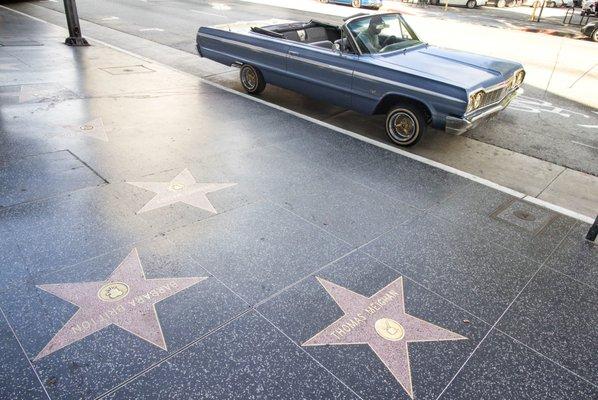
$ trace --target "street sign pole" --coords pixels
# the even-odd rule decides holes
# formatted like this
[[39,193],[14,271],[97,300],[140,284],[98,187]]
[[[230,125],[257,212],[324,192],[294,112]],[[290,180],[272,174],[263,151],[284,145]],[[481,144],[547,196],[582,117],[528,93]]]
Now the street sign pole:
[[590,241],[595,241],[598,235],[598,216],[597,216],[594,223],[590,228],[586,236],[586,239]]
[[65,39],[65,44],[72,46],[89,46],[88,41],[82,37],[81,32],[76,4],[75,0],[63,0],[69,33],[69,37]]

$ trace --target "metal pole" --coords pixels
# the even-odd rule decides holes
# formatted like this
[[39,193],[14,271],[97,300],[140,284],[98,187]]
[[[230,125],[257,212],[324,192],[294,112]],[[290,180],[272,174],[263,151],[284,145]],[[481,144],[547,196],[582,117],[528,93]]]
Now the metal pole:
[[542,14],[543,11],[546,3],[546,0],[544,0],[542,3],[542,8],[541,6],[540,12],[537,18],[536,22],[540,22]]
[[63,0],[69,33],[69,37],[65,39],[65,44],[72,46],[90,46],[86,39],[82,37],[81,32],[76,4],[75,0]]
[[594,223],[590,228],[587,234],[586,239],[590,241],[595,241],[598,235],[598,216],[597,216]]

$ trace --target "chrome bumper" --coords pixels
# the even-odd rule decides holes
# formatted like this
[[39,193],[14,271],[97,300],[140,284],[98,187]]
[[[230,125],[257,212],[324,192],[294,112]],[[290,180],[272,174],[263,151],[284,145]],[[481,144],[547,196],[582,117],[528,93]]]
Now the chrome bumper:
[[479,114],[469,117],[460,118],[448,116],[446,118],[446,124],[445,131],[452,134],[459,135],[477,126],[481,122],[491,117],[500,111],[506,108],[515,97],[523,92],[521,88],[510,93],[502,100],[497,104],[483,111]]

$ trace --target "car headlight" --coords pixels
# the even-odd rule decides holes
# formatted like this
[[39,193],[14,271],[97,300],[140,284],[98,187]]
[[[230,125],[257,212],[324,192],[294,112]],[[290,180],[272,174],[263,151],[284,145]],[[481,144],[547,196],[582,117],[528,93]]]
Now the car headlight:
[[525,71],[523,70],[519,70],[515,75],[515,84],[517,87],[521,86],[524,80],[525,76]]
[[482,103],[484,92],[481,90],[477,92],[470,95],[469,99],[468,108],[467,106],[468,111],[472,111],[480,107]]

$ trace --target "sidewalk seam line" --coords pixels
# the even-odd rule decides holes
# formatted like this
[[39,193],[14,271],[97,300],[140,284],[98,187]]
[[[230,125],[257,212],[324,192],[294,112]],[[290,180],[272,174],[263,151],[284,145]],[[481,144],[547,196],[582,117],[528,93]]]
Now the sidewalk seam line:
[[325,366],[291,338],[277,326],[272,322],[258,310],[256,308],[255,312],[265,320],[278,331],[284,336],[294,345],[301,351],[314,361],[318,365],[327,372],[351,392],[357,396],[358,398],[363,400],[363,398],[358,394],[349,386],[335,374],[327,368]]
[[453,377],[444,388],[435,400],[439,400],[446,391],[461,372],[472,357],[481,345],[489,335],[496,327],[501,320],[511,307],[517,300],[523,292],[534,279],[542,269],[545,265],[547,261],[556,251],[565,240],[575,225],[574,223],[567,232],[559,242],[553,249],[545,260],[541,263],[539,267],[529,279],[526,283],[509,304],[503,312],[495,322],[490,329],[474,349]]
[[42,388],[48,399],[52,399],[51,398],[35,368],[29,358],[20,340],[17,336],[14,330],[1,306],[0,308],[0,312],[2,316],[6,322],[12,334],[17,342],[31,369],[35,375]]
[[540,192],[535,196],[534,197],[538,198],[562,175],[565,171],[569,169],[570,168],[564,167],[563,168]]
[[226,326],[244,316],[252,311],[251,307],[246,309],[217,326],[209,330],[204,334],[188,343],[172,353],[126,379],[124,381],[94,398],[95,400],[99,400],[107,396],[116,392],[125,386],[136,380],[143,375],[158,367],[165,362],[169,360],[193,346],[197,344]]

